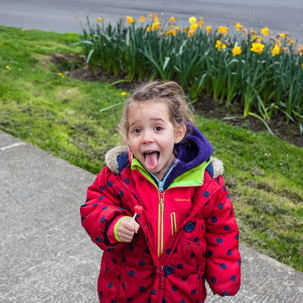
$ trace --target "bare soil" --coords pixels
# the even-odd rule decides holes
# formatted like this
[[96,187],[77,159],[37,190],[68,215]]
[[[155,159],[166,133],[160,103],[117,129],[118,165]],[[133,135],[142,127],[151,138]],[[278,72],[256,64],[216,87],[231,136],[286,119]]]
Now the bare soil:
[[[267,131],[267,130],[262,121],[254,117],[242,118],[243,108],[237,104],[229,108],[222,102],[214,99],[210,96],[202,93],[199,97],[198,101],[193,104],[195,112],[207,118],[211,118],[222,119],[226,117],[241,117],[224,120],[228,123],[233,125],[249,129],[253,131]],[[116,76],[101,69],[99,69],[95,72],[92,71],[79,56],[67,54],[61,55],[63,54],[51,57],[51,62],[66,69],[68,66],[73,67],[69,70],[61,71],[67,76],[84,81],[99,81],[111,83],[124,79],[123,75]],[[300,134],[299,126],[287,121],[281,114],[277,113],[272,118],[272,119],[266,122],[274,134],[281,139],[300,147],[303,147],[303,134]],[[143,83],[136,81],[129,82],[121,82],[116,84],[115,87],[132,92]],[[148,78],[142,81],[144,82],[148,82]]]

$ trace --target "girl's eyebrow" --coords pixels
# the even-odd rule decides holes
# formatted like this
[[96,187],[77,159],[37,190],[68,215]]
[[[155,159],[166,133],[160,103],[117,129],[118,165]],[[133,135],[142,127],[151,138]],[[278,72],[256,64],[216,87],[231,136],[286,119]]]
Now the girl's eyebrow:
[[137,120],[135,121],[130,124],[129,123],[129,127],[130,127],[135,124],[141,121],[139,120]]
[[[156,121],[160,121],[164,122],[166,121],[161,118],[152,118],[149,120]],[[129,123],[129,127],[130,127],[139,122],[141,122],[141,120],[137,120],[135,121],[130,124]]]
[[161,118],[151,118],[151,120],[156,121],[160,121],[164,122],[166,121]]

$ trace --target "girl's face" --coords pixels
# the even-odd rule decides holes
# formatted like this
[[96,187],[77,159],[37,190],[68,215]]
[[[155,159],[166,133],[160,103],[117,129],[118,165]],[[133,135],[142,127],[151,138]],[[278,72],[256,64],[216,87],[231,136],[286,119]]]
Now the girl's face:
[[128,119],[129,129],[127,136],[128,144],[133,154],[144,166],[148,171],[152,173],[160,180],[162,179],[166,171],[174,159],[173,150],[174,144],[179,143],[184,137],[186,130],[185,125],[179,129],[175,128],[171,121],[168,106],[162,102],[156,101],[144,101],[142,102],[135,102],[129,109]]

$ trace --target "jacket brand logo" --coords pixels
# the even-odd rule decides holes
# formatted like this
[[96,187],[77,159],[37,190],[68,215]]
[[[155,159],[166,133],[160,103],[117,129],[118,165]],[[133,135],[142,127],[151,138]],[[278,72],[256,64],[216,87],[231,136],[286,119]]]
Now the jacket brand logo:
[[175,201],[191,201],[191,199],[183,199],[175,198]]

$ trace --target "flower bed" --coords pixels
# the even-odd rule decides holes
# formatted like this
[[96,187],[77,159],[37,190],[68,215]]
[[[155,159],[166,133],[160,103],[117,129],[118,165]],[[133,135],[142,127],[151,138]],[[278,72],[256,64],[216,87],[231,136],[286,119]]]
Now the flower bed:
[[268,28],[262,28],[260,32],[253,29],[249,31],[240,24],[236,24],[234,28],[221,26],[216,29],[204,25],[203,18],[190,17],[187,27],[180,28],[174,17],[169,18],[151,14],[146,18],[142,16],[137,20],[129,16],[119,20],[115,26],[99,18],[94,26],[87,20],[87,27],[83,27],[83,31],[80,44],[91,68],[95,70],[99,67],[116,75],[126,75],[128,81],[135,79],[140,80],[147,75],[150,79],[175,80],[187,91],[190,99],[194,102],[202,92],[212,95],[214,99],[224,101],[228,107],[237,102],[243,103],[243,116],[255,116],[264,122],[272,117],[273,113],[278,111],[284,114],[287,121],[291,121],[298,124],[302,133],[303,111],[303,46],[294,42],[288,33],[281,33],[275,37],[269,36]]

